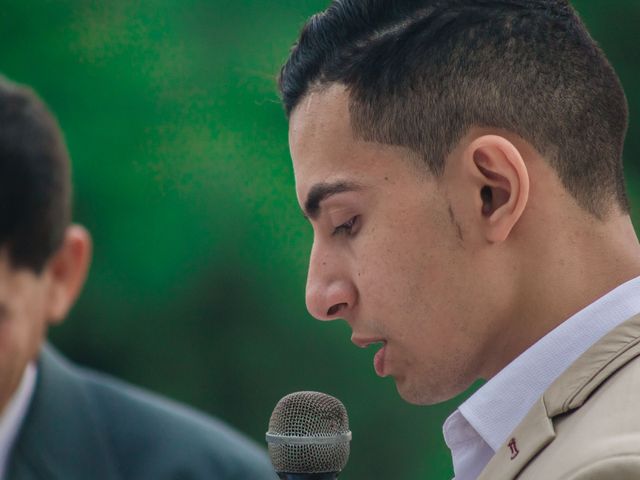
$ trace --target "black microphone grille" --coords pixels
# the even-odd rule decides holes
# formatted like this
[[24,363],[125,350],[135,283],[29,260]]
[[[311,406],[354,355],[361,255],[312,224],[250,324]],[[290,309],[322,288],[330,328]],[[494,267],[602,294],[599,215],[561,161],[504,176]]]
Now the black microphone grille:
[[320,392],[296,392],[283,397],[275,407],[269,422],[269,430],[266,435],[270,457],[277,472],[298,473],[313,473],[340,472],[345,466],[349,456],[351,435],[347,413],[345,407],[338,399]]

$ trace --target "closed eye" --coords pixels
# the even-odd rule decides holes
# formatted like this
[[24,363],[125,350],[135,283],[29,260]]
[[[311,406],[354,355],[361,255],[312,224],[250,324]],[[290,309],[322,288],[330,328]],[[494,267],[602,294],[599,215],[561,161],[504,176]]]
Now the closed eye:
[[352,235],[356,233],[358,224],[359,216],[354,216],[346,222],[336,227],[335,228],[332,233],[332,236],[342,235],[346,235],[348,236]]

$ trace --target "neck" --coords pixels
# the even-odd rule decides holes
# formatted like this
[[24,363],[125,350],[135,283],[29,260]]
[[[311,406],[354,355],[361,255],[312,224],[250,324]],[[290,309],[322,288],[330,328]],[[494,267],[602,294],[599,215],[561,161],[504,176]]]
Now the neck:
[[492,364],[486,366],[484,378],[490,378],[538,340],[576,313],[625,282],[640,275],[640,247],[629,217],[625,215],[616,217],[604,222],[593,219],[576,223],[573,228],[548,225],[533,242],[528,242],[524,255],[522,249],[517,257],[519,265],[519,278],[516,283],[520,285],[514,295],[513,307],[502,324],[500,340],[493,347],[495,354]]

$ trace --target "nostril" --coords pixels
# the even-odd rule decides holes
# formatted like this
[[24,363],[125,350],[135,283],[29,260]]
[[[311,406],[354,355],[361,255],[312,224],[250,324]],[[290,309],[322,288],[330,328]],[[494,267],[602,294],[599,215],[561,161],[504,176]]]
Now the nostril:
[[329,308],[327,312],[327,316],[332,316],[338,313],[342,308],[347,306],[347,304],[345,303],[338,303],[340,304],[336,304]]

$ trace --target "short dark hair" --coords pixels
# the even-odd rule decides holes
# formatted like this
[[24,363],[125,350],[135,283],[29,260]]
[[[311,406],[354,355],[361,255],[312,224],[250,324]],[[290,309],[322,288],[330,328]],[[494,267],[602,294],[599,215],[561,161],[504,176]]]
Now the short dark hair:
[[30,269],[39,274],[51,255],[61,246],[66,228],[70,223],[71,196],[69,156],[57,122],[44,104],[32,90],[14,83],[0,75],[0,249],[7,250],[12,267]]
[[622,86],[614,70],[567,0],[334,0],[324,12],[315,15],[306,23],[280,74],[279,85],[287,116],[310,90],[336,83],[345,85],[350,95],[351,123],[355,133],[365,140],[408,147],[423,156],[432,174],[438,175],[443,171],[445,158],[472,126],[499,128],[518,134],[541,152],[557,172],[565,187],[583,208],[602,219],[616,201],[624,213],[629,211],[622,166],[622,150],[628,122],[628,107]]

